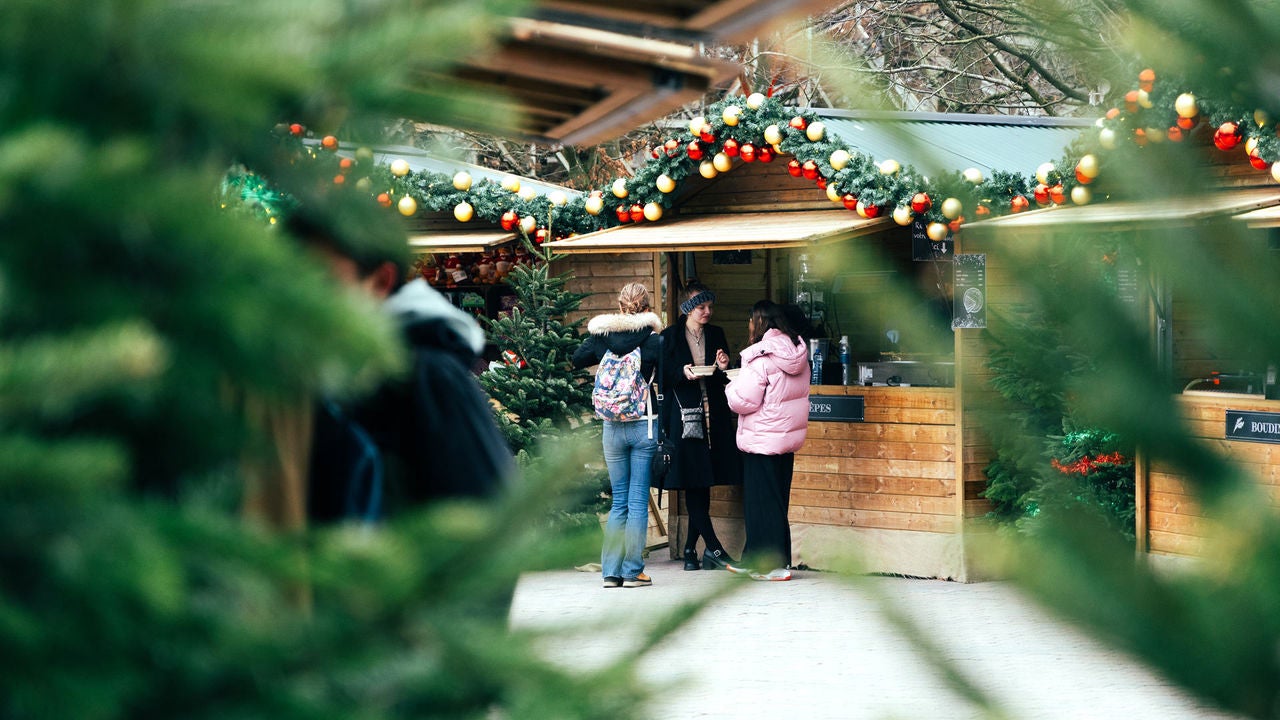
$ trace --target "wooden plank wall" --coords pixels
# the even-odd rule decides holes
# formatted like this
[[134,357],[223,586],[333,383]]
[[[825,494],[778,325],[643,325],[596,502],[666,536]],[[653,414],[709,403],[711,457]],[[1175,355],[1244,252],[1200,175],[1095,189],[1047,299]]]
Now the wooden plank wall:
[[816,386],[812,392],[831,395],[863,395],[866,405],[865,423],[810,422],[806,443],[797,454],[792,488],[790,519],[794,523],[946,533],[958,533],[955,511],[955,394],[951,388],[897,388],[850,386]]
[[736,354],[747,346],[747,326],[751,307],[758,301],[766,298],[766,288],[772,288],[772,300],[779,301],[788,286],[785,271],[790,250],[752,250],[751,264],[737,265],[714,265],[711,251],[694,253],[695,268],[699,279],[717,294],[712,323],[725,329],[734,363],[738,363]]
[[571,255],[555,261],[552,268],[553,273],[572,272],[572,277],[566,286],[569,291],[591,293],[582,303],[578,312],[570,315],[567,319],[589,318],[598,314],[617,311],[617,295],[622,286],[633,281],[644,282],[654,296],[653,301],[655,312],[661,313],[663,305],[663,280],[658,259],[661,254],[651,253],[630,253],[626,254]]
[[824,209],[837,207],[813,181],[792,177],[785,166],[792,156],[780,156],[770,163],[743,163],[737,160],[731,170],[709,180],[695,175],[686,180],[675,203],[681,214],[704,214],[708,213]]
[[[1227,409],[1269,412],[1280,412],[1280,402],[1239,398],[1216,398],[1200,396],[1180,396],[1176,401],[1193,438],[1204,443],[1234,466],[1242,469],[1262,486],[1272,507],[1280,509],[1280,446],[1270,444],[1225,440],[1225,414]],[[1149,551],[1154,553],[1193,556],[1200,554],[1208,527],[1195,493],[1187,478],[1159,461],[1153,461],[1149,470],[1147,486],[1147,519]]]

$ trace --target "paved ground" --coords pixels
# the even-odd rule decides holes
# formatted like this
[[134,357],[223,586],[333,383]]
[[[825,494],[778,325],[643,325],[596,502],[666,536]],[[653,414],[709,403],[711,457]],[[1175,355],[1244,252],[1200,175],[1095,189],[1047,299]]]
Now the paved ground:
[[687,572],[665,557],[648,561],[653,587],[604,590],[597,574],[567,570],[525,575],[519,584],[512,609],[513,627],[557,629],[545,649],[550,657],[571,667],[594,667],[632,648],[637,635],[618,628],[634,628],[683,602],[701,598],[728,583],[733,587],[640,664],[641,680],[653,684],[652,718],[946,719],[987,717],[980,707],[951,688],[911,642],[888,622],[874,595],[903,611],[954,666],[988,695],[1011,718],[1169,720],[1230,717],[1202,707],[1144,667],[1051,618],[1004,582],[970,583],[868,576],[858,588],[837,574],[798,571],[791,582],[754,582],[720,572]]

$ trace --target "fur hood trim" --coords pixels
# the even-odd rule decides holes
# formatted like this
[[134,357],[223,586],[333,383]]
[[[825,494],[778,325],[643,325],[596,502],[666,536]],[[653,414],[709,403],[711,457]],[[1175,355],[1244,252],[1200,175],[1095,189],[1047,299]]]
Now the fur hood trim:
[[602,335],[621,332],[634,332],[650,328],[655,332],[659,332],[663,329],[660,318],[654,312],[642,312],[644,313],[627,314],[615,313],[599,315],[589,321],[587,329],[591,335]]

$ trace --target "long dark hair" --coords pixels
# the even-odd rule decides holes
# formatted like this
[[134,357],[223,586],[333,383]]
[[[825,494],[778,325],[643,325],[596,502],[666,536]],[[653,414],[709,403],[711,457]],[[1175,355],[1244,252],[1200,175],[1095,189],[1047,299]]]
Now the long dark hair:
[[753,305],[750,318],[750,326],[753,336],[750,341],[755,343],[760,341],[768,329],[775,329],[787,335],[796,346],[802,343],[800,336],[792,328],[781,305],[768,300],[761,300]]

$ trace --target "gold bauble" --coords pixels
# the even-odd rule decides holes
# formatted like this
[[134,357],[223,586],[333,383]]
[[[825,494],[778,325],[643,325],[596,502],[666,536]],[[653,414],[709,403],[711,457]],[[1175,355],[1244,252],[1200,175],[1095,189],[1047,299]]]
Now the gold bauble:
[[412,216],[417,212],[418,206],[416,201],[411,195],[405,195],[398,201],[397,206],[399,212],[404,216],[408,217]]
[[731,158],[721,151],[713,157],[712,162],[715,169],[720,172],[728,172],[732,167],[732,162]]
[[825,125],[819,121],[808,124],[805,130],[806,136],[810,141],[816,142],[822,140],[825,135]]
[[943,201],[941,208],[941,212],[948,220],[953,220],[959,217],[963,211],[963,205],[959,199],[953,197],[949,197]]
[[454,189],[465,192],[470,189],[472,182],[472,178],[470,174],[464,171],[458,171],[453,177],[452,182]]
[[745,103],[747,107],[753,110],[757,110],[764,104],[766,97],[764,94],[756,92],[757,93],[751,93],[746,99]]
[[933,222],[928,225],[926,229],[926,234],[932,241],[939,242],[946,239],[948,232],[948,225],[938,222]]
[[830,154],[829,163],[834,170],[840,170],[846,167],[851,160],[851,156],[849,152],[843,149],[837,149]]
[[707,160],[700,163],[699,170],[700,175],[708,179],[716,177],[719,172],[712,161]]
[[562,190],[553,190],[547,197],[550,203],[554,206],[562,206],[566,204],[567,200],[567,196]]
[[391,163],[389,168],[392,174],[397,177],[402,177],[406,175],[410,172],[410,167],[408,162],[402,158],[398,158]]
[[741,108],[735,105],[731,105],[723,109],[722,118],[725,124],[731,126],[737,126],[742,111]]
[[776,124],[771,124],[765,128],[763,135],[766,142],[771,145],[777,145],[781,143],[783,139],[783,135],[780,127]]
[[971,167],[963,170],[963,176],[966,181],[972,184],[977,185],[982,183],[984,179],[983,173],[977,168]]
[[468,222],[473,218],[474,212],[474,208],[468,203],[464,201],[456,205],[454,209],[454,217],[460,222]]
[[619,178],[612,183],[612,191],[616,198],[626,198],[628,195],[625,179]]
[[521,185],[519,179],[513,176],[505,176],[501,181],[501,186],[503,189],[513,193],[519,192]]
[[670,193],[676,188],[676,181],[664,173],[658,176],[655,181],[655,186],[661,193]]
[[520,229],[527,235],[531,235],[537,228],[537,223],[535,217],[526,215],[520,219]]
[[894,210],[892,214],[893,219],[899,226],[906,226],[912,223],[914,219],[914,215],[909,206],[905,205],[899,205]]
[[1084,205],[1089,203],[1092,198],[1092,194],[1089,188],[1083,185],[1076,185],[1071,191],[1070,196],[1073,203],[1079,205]]
[[1198,115],[1199,109],[1195,95],[1191,93],[1183,93],[1178,96],[1175,101],[1175,110],[1179,117],[1186,118],[1192,118]]
[[597,215],[603,210],[603,201],[602,196],[596,193],[592,193],[584,202],[584,209],[591,215]]
[[899,162],[893,159],[886,159],[878,165],[881,174],[891,176],[896,174],[900,171],[901,167]]
[[651,222],[659,220],[663,214],[663,209],[661,205],[655,202],[648,202],[643,209],[644,217]]

